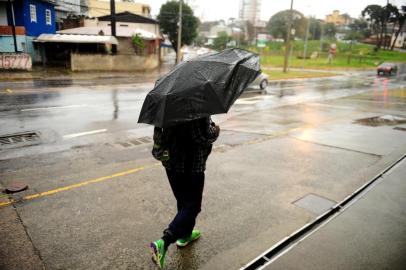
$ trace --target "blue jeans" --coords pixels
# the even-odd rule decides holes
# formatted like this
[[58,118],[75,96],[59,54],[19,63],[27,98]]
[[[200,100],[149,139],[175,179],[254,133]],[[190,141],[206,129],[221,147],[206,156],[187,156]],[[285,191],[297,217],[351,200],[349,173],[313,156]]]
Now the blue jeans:
[[174,240],[189,237],[191,234],[196,222],[196,219],[201,210],[202,197],[204,185],[204,179],[205,177],[204,172],[194,173],[181,173],[173,171],[167,169],[166,172],[174,195],[177,201],[177,213],[173,220],[169,225],[167,230],[173,236]]

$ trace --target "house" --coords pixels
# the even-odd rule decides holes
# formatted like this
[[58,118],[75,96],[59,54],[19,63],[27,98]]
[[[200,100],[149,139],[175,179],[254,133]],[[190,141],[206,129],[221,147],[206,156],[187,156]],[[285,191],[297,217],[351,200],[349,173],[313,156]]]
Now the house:
[[[34,62],[40,61],[40,55],[33,42],[35,38],[44,33],[55,33],[55,2],[50,0],[15,0],[10,2],[0,1],[0,53],[19,53],[24,52],[29,54]],[[14,47],[13,26],[13,20],[15,24],[16,43],[17,51]]]
[[[163,38],[160,32],[158,22],[150,18],[128,12],[116,13],[116,30],[115,37],[112,37],[111,28],[110,16],[103,16],[89,20],[85,20],[84,26],[57,31],[56,35],[42,35],[37,39],[44,51],[43,57],[47,63],[51,63],[68,66],[74,71],[87,70],[143,70],[152,69],[158,66],[160,62],[160,44]],[[112,55],[111,44],[117,44],[117,55]]]
[[56,24],[57,30],[63,29],[62,26],[65,20],[71,17],[77,18],[78,17],[86,17],[88,14],[88,10],[87,1],[85,0],[55,0],[56,2],[56,8],[55,6],[56,14]]
[[[219,21],[211,22],[204,22],[199,25],[199,36],[204,39],[204,45],[213,45],[215,39],[222,33],[226,33],[227,35],[232,37],[234,41],[239,43],[241,38],[243,34],[243,25],[245,22],[242,23],[238,21],[233,21],[227,24],[223,19]],[[232,45],[235,46],[237,45]]]
[[[118,45],[117,49],[119,54],[134,54],[135,52],[134,46],[132,40],[133,36],[138,35],[143,41],[145,46],[142,52],[138,50],[136,53],[140,55],[144,55],[159,54],[159,48],[160,42],[163,38],[159,28],[159,24],[156,20],[126,11],[127,12],[116,13],[116,36],[118,41]],[[106,35],[111,35],[111,15],[106,15],[91,19],[85,20],[83,27],[80,27],[58,31],[58,33],[63,34]]]
[[325,20],[326,23],[333,23],[337,26],[348,25],[352,23],[353,21],[353,19],[347,14],[340,14],[340,11],[338,10],[334,10],[332,14],[326,15]]

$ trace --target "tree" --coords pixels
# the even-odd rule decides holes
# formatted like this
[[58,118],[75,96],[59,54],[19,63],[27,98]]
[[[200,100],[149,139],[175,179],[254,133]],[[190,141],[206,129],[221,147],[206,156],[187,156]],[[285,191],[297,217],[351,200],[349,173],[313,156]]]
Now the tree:
[[[277,38],[282,38],[286,41],[287,34],[288,22],[290,18],[290,10],[285,10],[279,12],[272,16],[267,24],[267,28],[271,35]],[[292,23],[292,28],[295,29],[295,36],[303,38],[305,35],[307,23],[307,20],[302,13],[298,12],[300,11],[293,10]]]
[[350,30],[346,33],[345,39],[348,40],[358,40],[358,41],[368,37],[371,35],[371,31],[368,27],[368,22],[364,19],[355,19],[349,26]]
[[[402,6],[398,13],[397,17],[394,22],[394,25],[397,24],[398,28],[396,32],[394,40],[391,46],[391,50],[393,50],[396,43],[398,37],[400,33],[406,22],[406,6]],[[394,28],[395,30],[395,27]]]
[[329,39],[334,39],[337,32],[337,29],[334,23],[328,23],[323,26],[323,35]]
[[215,38],[213,42],[213,48],[216,50],[224,50],[226,48],[227,44],[231,39],[231,37],[225,32],[221,32],[217,35],[219,36]]
[[366,17],[367,21],[369,21],[371,25],[372,31],[377,37],[377,43],[376,45],[378,49],[381,48],[384,29],[385,19],[384,12],[382,7],[378,5],[368,5],[361,13],[363,17]]
[[310,37],[308,38],[312,40],[316,40],[320,39],[321,35],[321,22],[315,18],[313,18],[313,17],[309,19],[309,23],[310,23],[309,27],[309,31]]
[[387,5],[383,7],[384,11],[385,21],[384,28],[384,48],[389,50],[391,38],[394,33],[394,31],[393,30],[389,38],[387,34],[387,29],[388,23],[394,23],[397,19],[399,15],[399,12],[396,6],[392,5],[388,3]]
[[[377,43],[376,45],[379,50],[384,44],[386,46],[387,23],[391,21],[395,17],[398,11],[396,7],[390,4],[383,7],[378,5],[369,5],[361,12],[362,16],[366,18],[371,24],[372,31],[377,37]],[[385,38],[385,43],[383,42]]]
[[[178,32],[179,10],[179,1],[169,1],[161,6],[160,11],[157,17],[158,22],[162,32],[168,35],[169,40],[170,40],[175,51],[177,52],[177,36]],[[198,19],[194,15],[193,11],[188,4],[183,2],[182,9],[182,30],[181,45],[187,44],[188,46],[195,39],[197,35]]]

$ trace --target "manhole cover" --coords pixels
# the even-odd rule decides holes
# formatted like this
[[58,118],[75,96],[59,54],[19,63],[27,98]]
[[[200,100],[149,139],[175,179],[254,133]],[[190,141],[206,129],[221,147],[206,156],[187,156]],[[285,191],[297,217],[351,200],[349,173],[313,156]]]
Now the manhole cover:
[[387,115],[382,115],[384,116],[379,116],[361,119],[356,120],[355,123],[363,125],[372,126],[392,125],[397,125],[406,123],[406,118],[401,116]]
[[297,206],[305,209],[315,214],[319,215],[325,212],[330,209],[330,208],[336,204],[337,203],[333,201],[314,194],[309,194],[304,197],[294,202],[293,204]]
[[6,193],[14,193],[22,191],[27,189],[28,187],[28,185],[24,183],[20,182],[13,182],[8,185],[7,185],[5,189]]

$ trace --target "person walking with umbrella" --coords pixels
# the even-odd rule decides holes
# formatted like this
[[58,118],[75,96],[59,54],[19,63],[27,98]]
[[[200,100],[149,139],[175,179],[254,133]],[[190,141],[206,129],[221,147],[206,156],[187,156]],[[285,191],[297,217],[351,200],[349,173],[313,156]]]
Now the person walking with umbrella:
[[213,142],[219,137],[220,129],[209,117],[214,114],[226,113],[243,91],[260,73],[258,56],[248,51],[237,49],[230,49],[217,53],[201,56],[180,64],[162,78],[157,81],[154,89],[150,91],[144,102],[138,122],[154,125],[154,145],[152,153],[156,159],[160,160],[165,168],[168,179],[177,203],[177,213],[172,221],[164,231],[162,237],[150,244],[153,260],[160,268],[164,267],[166,254],[169,246],[174,242],[179,247],[184,247],[201,236],[200,230],[194,229],[197,217],[201,210],[202,197],[205,177],[206,161],[211,152]]

